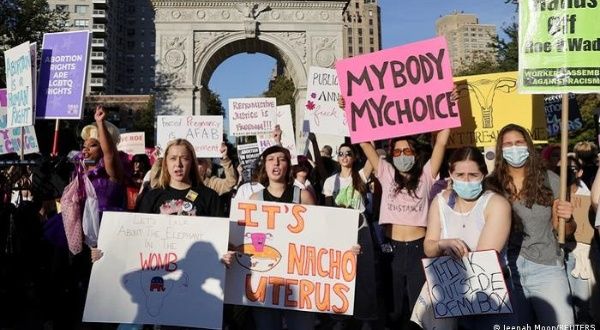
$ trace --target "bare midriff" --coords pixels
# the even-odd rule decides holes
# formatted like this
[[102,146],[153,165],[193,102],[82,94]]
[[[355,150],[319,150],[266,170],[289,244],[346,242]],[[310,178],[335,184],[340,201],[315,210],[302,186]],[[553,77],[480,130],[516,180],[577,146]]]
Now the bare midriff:
[[407,242],[417,240],[424,237],[426,232],[426,227],[421,227],[404,225],[400,225],[388,224],[386,227],[386,236],[391,239],[397,241]]

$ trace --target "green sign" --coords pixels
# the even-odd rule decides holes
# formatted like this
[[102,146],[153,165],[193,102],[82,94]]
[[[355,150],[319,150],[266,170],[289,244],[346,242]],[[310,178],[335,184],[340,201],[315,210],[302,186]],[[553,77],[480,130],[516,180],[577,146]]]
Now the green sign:
[[521,93],[539,93],[548,94],[574,92],[572,93],[596,93],[600,91],[600,0],[521,0],[519,7],[519,88]]

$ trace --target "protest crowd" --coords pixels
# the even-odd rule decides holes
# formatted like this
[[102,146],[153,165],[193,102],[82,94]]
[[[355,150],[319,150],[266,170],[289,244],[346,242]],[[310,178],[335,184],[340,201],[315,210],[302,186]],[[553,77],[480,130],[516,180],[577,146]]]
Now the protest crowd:
[[[599,148],[593,141],[578,142],[570,149],[549,143],[543,106],[538,107],[540,90],[517,95],[517,81],[535,90],[540,82],[518,78],[515,72],[453,78],[445,38],[437,38],[335,62],[335,69],[310,67],[304,111],[304,125],[293,126],[290,105],[277,105],[274,97],[229,99],[229,134],[237,138],[234,144],[223,138],[223,117],[202,115],[156,116],[155,147],[145,152],[124,152],[122,141],[126,133],[108,120],[108,111],[100,104],[93,110],[93,121],[78,129],[80,149],[42,154],[30,150],[37,140],[52,137],[33,134],[33,119],[81,119],[82,104],[69,106],[41,88],[37,93],[37,105],[31,105],[30,45],[7,50],[7,90],[0,89],[0,126],[7,151],[0,152],[0,299],[0,330],[9,329],[276,329],[595,329],[600,323],[600,212],[596,212],[600,201]],[[54,70],[69,70],[89,62],[83,57],[57,57],[45,79],[52,80]],[[331,143],[322,136],[328,133],[340,138]],[[60,65],[62,61],[80,61],[70,66]],[[73,87],[85,88],[85,77]],[[479,98],[485,87],[491,98]]]

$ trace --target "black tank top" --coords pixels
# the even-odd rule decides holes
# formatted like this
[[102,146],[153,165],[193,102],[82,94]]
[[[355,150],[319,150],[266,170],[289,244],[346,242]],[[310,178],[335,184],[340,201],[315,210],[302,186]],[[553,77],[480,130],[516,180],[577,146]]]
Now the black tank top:
[[263,200],[266,201],[274,202],[291,203],[299,203],[299,199],[298,201],[294,201],[294,193],[295,189],[296,189],[294,185],[288,185],[281,196],[282,197],[276,197],[271,194],[270,193],[266,187],[263,191],[262,189],[263,196]]

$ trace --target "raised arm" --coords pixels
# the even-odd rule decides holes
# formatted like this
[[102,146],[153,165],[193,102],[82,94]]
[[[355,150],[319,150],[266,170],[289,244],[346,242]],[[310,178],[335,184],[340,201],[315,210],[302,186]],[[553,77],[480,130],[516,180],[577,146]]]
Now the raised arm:
[[311,143],[313,149],[312,151],[314,159],[315,167],[319,176],[323,181],[327,178],[328,174],[324,164],[323,159],[320,153],[318,142],[317,142],[315,134],[311,132],[308,136],[308,139]]
[[[368,162],[371,166],[375,174],[377,174],[378,167],[380,159],[380,158],[376,151],[374,147],[371,143],[367,143],[363,142],[364,143],[360,143],[360,145],[367,158]],[[366,171],[365,172],[365,177],[368,177]]]
[[97,106],[94,117],[97,126],[98,134],[98,138],[103,154],[103,159],[106,171],[111,180],[119,182],[123,181],[123,171],[116,146],[109,134],[105,122],[106,114],[102,106]]
[[430,162],[432,177],[435,179],[438,175],[444,159],[444,156],[450,133],[450,129],[447,128],[440,131],[437,134]]
[[477,246],[477,251],[495,249],[499,254],[505,246],[508,239],[511,227],[511,206],[507,199],[499,195],[494,194],[489,201],[484,212],[485,222],[482,232],[481,232]]

